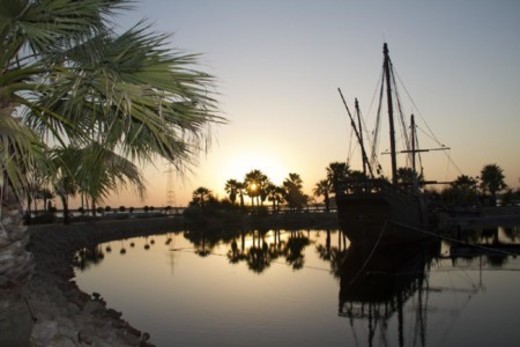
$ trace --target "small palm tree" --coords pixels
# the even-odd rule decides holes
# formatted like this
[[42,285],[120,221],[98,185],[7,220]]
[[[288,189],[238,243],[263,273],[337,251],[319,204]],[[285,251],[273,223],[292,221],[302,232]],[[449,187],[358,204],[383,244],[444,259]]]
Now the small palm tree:
[[271,183],[272,184],[269,184],[266,190],[267,195],[267,199],[272,202],[272,209],[273,213],[277,213],[280,209],[280,205],[283,201],[284,195],[284,188],[279,186],[277,186]]
[[329,181],[325,179],[326,180],[320,180],[318,183],[317,182],[313,191],[314,196],[319,197],[323,196],[326,210],[328,213],[330,210],[330,199],[329,195],[330,189],[330,185]]
[[229,198],[231,202],[233,205],[235,204],[239,189],[239,184],[240,184],[237,180],[233,179],[229,179],[226,183],[225,187],[225,191],[229,194]]
[[251,197],[251,203],[253,207],[255,204],[254,202],[256,197],[257,204],[259,207],[260,203],[259,201],[264,190],[267,185],[268,180],[267,176],[257,169],[256,169],[249,172],[245,175],[244,184],[246,188],[247,195]]
[[299,174],[293,173],[289,173],[289,176],[283,182],[283,186],[285,193],[285,199],[291,209],[300,209],[307,204],[309,197],[302,192],[303,182]]
[[211,192],[208,188],[204,187],[198,187],[197,189],[193,191],[193,197],[192,202],[200,207],[205,207],[206,203],[210,198],[211,196]]
[[508,187],[505,185],[503,170],[501,167],[496,164],[489,164],[484,166],[481,172],[480,180],[481,180],[480,186],[484,194],[489,193],[491,196],[493,205],[496,205],[497,196],[497,192],[498,192]]
[[348,164],[344,162],[333,162],[326,168],[327,174],[327,179],[329,183],[332,188],[332,192],[337,195],[339,191],[340,192],[344,190],[346,181],[350,171]]

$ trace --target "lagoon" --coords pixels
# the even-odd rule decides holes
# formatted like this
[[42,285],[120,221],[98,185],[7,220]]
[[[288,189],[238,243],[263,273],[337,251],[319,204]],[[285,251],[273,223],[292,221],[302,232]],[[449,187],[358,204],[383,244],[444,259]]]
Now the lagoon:
[[[94,249],[82,249],[76,256],[76,280],[80,288],[87,293],[98,292],[108,302],[108,306],[123,312],[123,318],[136,327],[151,334],[151,342],[159,346],[275,346],[288,345],[311,346],[484,346],[489,345],[516,346],[520,337],[520,262],[517,257],[503,253],[492,255],[455,248],[447,241],[440,243],[418,264],[400,260],[395,262],[401,270],[380,274],[373,268],[367,278],[356,262],[348,241],[340,230],[256,230],[247,232],[214,234],[202,231],[188,231],[122,240],[99,245]],[[499,228],[476,230],[470,236],[473,242],[499,242],[515,243],[520,233],[520,228]]]

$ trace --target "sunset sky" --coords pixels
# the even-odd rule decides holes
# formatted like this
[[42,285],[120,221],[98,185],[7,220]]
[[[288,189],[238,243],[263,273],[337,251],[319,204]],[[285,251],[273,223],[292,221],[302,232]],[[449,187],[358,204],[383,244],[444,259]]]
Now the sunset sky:
[[[495,163],[503,168],[508,186],[520,187],[520,19],[520,0],[392,1],[299,0],[146,0],[137,2],[135,10],[113,19],[121,26],[127,27],[143,18],[148,19],[158,31],[172,33],[171,48],[202,54],[199,69],[216,76],[220,111],[230,124],[214,127],[211,147],[198,158],[199,164],[182,178],[174,175],[174,205],[187,205],[195,188],[205,186],[223,199],[225,181],[231,178],[242,180],[245,173],[253,169],[261,169],[277,185],[293,171],[303,178],[305,192],[311,194],[313,186],[325,176],[325,169],[331,161],[347,161],[351,131],[337,88],[341,88],[351,108],[355,97],[359,99],[367,127],[373,127],[377,102],[373,98],[381,72],[383,43],[387,41],[396,71],[406,88],[401,93],[405,114],[415,113],[421,129],[430,128],[441,142],[452,149],[448,152],[433,152],[423,157],[426,178],[444,181],[453,179],[462,173],[477,177],[485,164]],[[167,202],[167,165],[159,160],[154,168],[147,168],[148,198],[142,202],[130,193],[123,192],[106,200],[105,204],[113,206],[165,206]],[[356,151],[351,158],[351,167],[360,169]],[[419,141],[426,147],[436,145],[425,138]],[[410,94],[416,107],[412,106],[406,92]],[[382,158],[383,164],[388,165],[389,158]],[[381,151],[389,147],[382,144]]]

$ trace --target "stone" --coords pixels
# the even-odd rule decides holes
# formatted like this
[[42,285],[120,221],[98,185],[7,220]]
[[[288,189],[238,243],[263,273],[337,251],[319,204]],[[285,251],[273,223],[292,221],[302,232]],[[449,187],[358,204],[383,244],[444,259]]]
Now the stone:
[[58,332],[58,323],[55,321],[46,320],[48,321],[42,321],[35,324],[32,330],[30,339],[31,343],[35,346],[47,346],[51,345],[49,342],[55,338]]

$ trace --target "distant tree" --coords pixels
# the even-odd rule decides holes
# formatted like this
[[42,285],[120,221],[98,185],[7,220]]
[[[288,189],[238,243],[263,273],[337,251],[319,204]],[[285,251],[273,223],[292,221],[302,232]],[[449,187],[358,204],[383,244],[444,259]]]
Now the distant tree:
[[325,180],[320,180],[318,183],[317,182],[313,191],[314,196],[319,197],[323,196],[324,198],[325,207],[327,212],[329,212],[330,208],[330,199],[329,195],[330,191],[330,183],[328,180],[324,179]]
[[397,169],[397,182],[399,185],[406,186],[411,186],[418,185],[419,183],[422,179],[422,177],[415,172],[412,168],[404,167],[402,167]]
[[302,189],[303,185],[303,181],[299,175],[295,173],[290,173],[288,177],[283,182],[283,186],[285,193],[285,199],[288,204],[290,209],[295,209],[299,210],[303,208],[307,203],[309,197],[303,193]]
[[496,205],[497,192],[498,192],[508,187],[507,186],[504,181],[505,175],[504,177],[503,170],[496,164],[489,164],[484,166],[481,172],[480,181],[480,187],[483,193],[491,196],[493,206]]
[[120,212],[125,212],[126,211],[126,207],[124,206],[120,206],[119,209]]
[[265,190],[269,184],[269,180],[267,176],[259,170],[256,169],[249,172],[245,175],[244,183],[247,195],[251,197],[251,201],[253,206],[255,205],[254,201],[256,200],[256,205],[259,206],[261,202],[265,201],[266,196],[265,194]]
[[327,174],[327,179],[332,189],[332,192],[335,194],[343,190],[346,181],[350,171],[348,164],[344,162],[333,162],[326,168]]
[[229,198],[233,205],[234,204],[235,204],[237,197],[239,189],[240,183],[235,179],[229,179],[226,183],[225,187],[225,191],[229,194]]
[[281,204],[284,198],[284,191],[283,187],[277,186],[271,183],[272,184],[269,184],[266,190],[267,192],[267,198],[272,204],[273,213],[277,213],[278,212],[280,208],[280,204]]
[[61,176],[58,180],[54,182],[54,189],[60,197],[62,203],[63,211],[63,224],[70,224],[70,215],[68,205],[68,200],[69,196],[75,196],[77,191],[77,187],[73,180],[70,176],[64,175],[66,176]]
[[448,188],[444,189],[441,193],[442,198],[444,202],[450,205],[458,205],[465,206],[474,205],[478,203],[477,183],[476,179],[469,176],[463,175],[459,175],[456,180],[452,182]]
[[242,182],[237,182],[237,191],[240,201],[240,206],[243,210],[244,206],[244,196],[245,190],[246,188],[244,183]]
[[203,207],[205,206],[207,201],[209,201],[209,200],[211,196],[211,192],[208,188],[204,187],[201,186],[194,190],[192,194],[192,200],[191,204],[196,206]]

